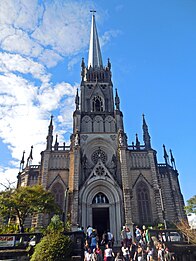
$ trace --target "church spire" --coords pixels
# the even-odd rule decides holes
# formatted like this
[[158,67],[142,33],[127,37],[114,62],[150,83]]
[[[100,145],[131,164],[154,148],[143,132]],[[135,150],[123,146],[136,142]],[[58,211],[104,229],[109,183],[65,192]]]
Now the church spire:
[[146,123],[144,114],[142,115],[143,117],[143,139],[145,146],[146,149],[151,149],[151,142],[150,140],[151,138],[148,131],[148,127]]
[[53,115],[51,115],[51,118],[50,123],[48,127],[48,135],[46,139],[47,141],[46,150],[52,150],[53,135]]
[[95,18],[94,12],[97,12],[93,10],[91,12],[93,13],[92,18],[91,28],[90,41],[89,50],[88,65],[88,69],[90,66],[94,68],[95,67],[103,67],[101,52],[100,48],[98,35],[96,27]]

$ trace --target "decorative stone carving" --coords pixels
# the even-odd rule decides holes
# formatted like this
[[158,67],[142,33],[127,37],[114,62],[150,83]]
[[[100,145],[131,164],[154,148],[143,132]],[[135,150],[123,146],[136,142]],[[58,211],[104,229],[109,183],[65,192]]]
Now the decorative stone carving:
[[81,135],[81,139],[85,141],[87,140],[88,136],[89,135]]
[[116,139],[116,135],[110,135],[110,138],[114,141]]

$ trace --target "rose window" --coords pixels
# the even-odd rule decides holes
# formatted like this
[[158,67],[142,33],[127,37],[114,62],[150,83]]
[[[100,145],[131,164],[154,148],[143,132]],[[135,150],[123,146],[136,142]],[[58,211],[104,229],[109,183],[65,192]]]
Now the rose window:
[[103,167],[101,166],[100,166],[96,168],[95,173],[98,175],[104,175],[105,171]]
[[96,164],[96,162],[97,164],[99,157],[104,164],[105,164],[107,160],[107,156],[105,152],[99,148],[98,150],[97,150],[93,153],[91,158],[94,163]]

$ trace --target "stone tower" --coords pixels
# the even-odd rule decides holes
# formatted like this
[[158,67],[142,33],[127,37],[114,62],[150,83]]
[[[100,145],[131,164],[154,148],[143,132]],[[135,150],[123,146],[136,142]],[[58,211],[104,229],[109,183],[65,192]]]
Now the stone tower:
[[[41,184],[47,189],[52,191],[63,212],[64,219],[69,213],[73,230],[79,224],[85,228],[89,225],[97,228],[99,235],[108,229],[113,233],[117,243],[120,243],[120,233],[122,225],[127,224],[130,228],[133,224],[142,225],[151,225],[159,223],[163,223],[168,226],[180,219],[185,218],[184,203],[179,184],[174,158],[171,151],[171,161],[164,145],[164,153],[165,163],[161,164],[157,162],[156,152],[151,146],[151,139],[146,121],[143,114],[143,145],[136,134],[135,143],[128,145],[123,122],[123,115],[120,109],[120,100],[117,89],[113,90],[111,64],[109,58],[105,67],[103,65],[94,13],[92,19],[88,65],[86,66],[83,58],[81,65],[81,78],[80,93],[77,89],[75,100],[75,110],[73,114],[73,131],[70,146],[59,145],[57,135],[53,143],[53,117],[49,124],[46,148],[41,154],[41,165],[28,164],[22,168],[18,176],[18,186],[24,186],[36,184]],[[42,218],[36,222],[40,224],[45,224],[49,221]]]

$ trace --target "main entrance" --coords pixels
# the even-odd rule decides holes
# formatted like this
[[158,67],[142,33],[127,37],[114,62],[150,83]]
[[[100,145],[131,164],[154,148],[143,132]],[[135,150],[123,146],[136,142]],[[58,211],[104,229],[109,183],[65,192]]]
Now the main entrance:
[[93,228],[97,229],[97,231],[100,239],[102,235],[102,234],[108,230],[110,230],[109,213],[109,207],[99,207],[97,208],[93,208],[92,211],[92,218]]

